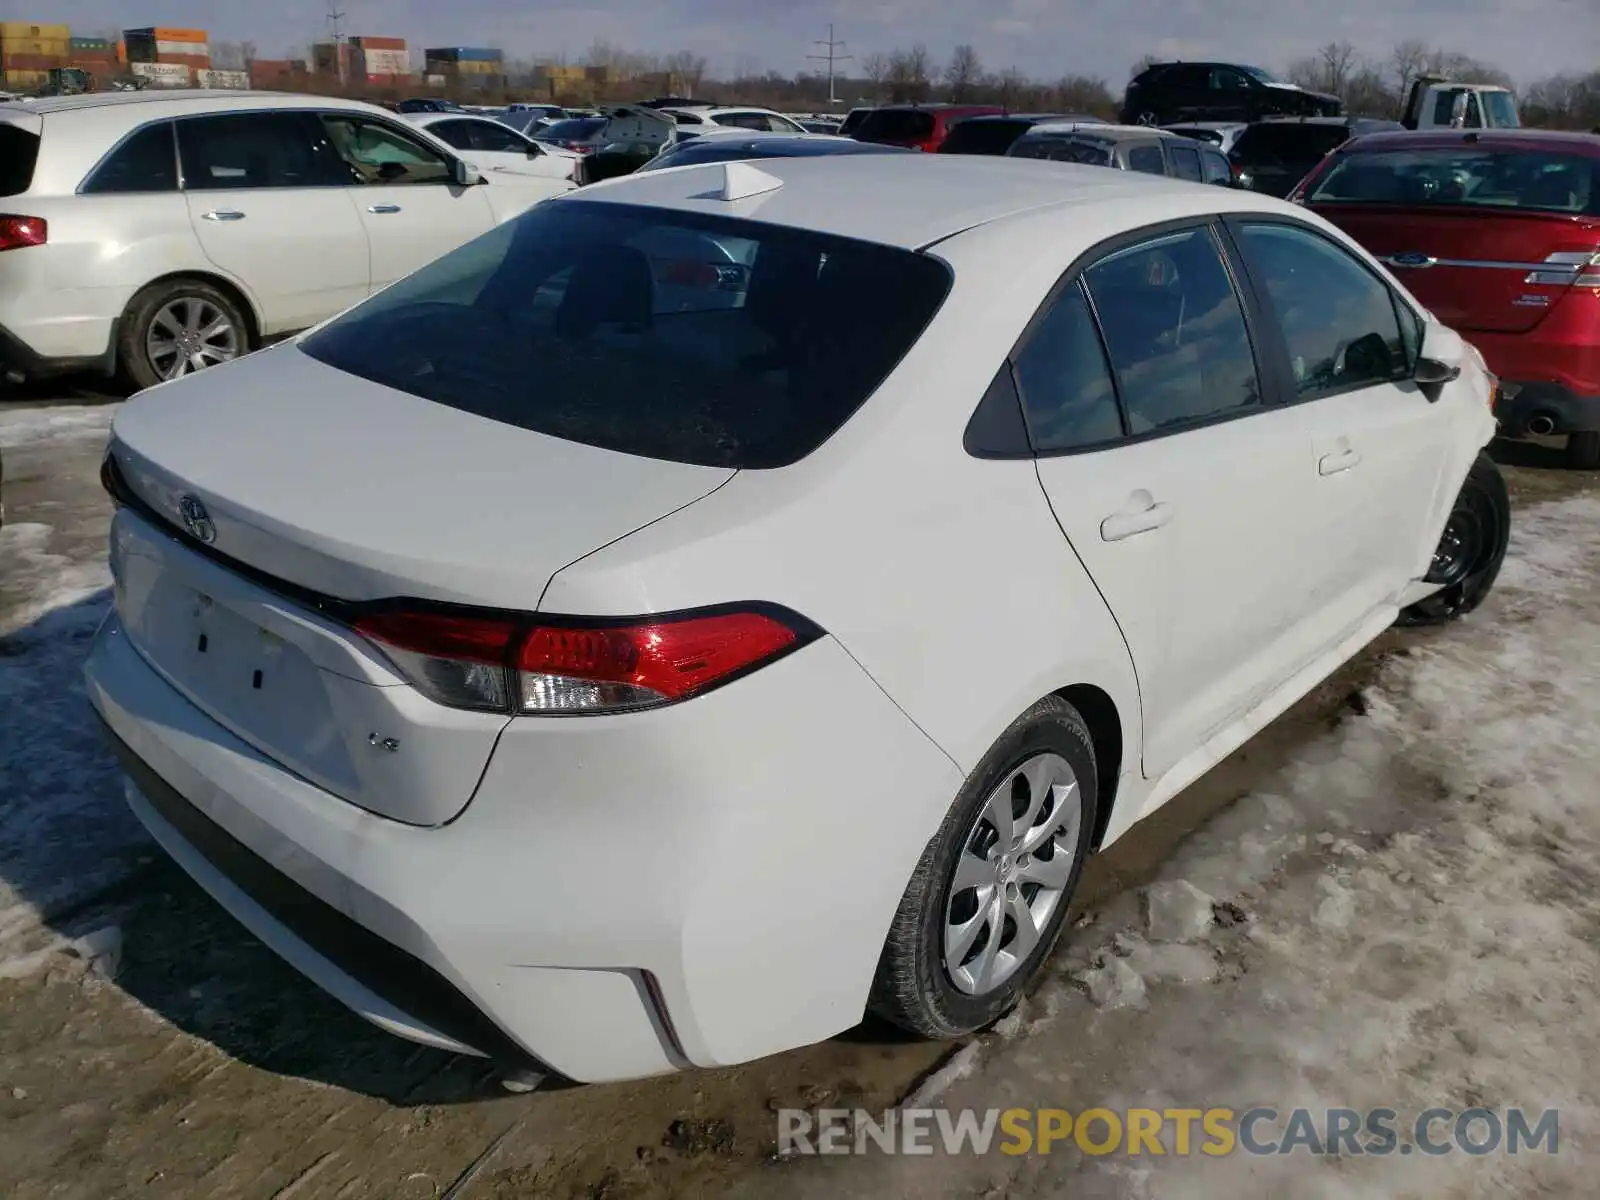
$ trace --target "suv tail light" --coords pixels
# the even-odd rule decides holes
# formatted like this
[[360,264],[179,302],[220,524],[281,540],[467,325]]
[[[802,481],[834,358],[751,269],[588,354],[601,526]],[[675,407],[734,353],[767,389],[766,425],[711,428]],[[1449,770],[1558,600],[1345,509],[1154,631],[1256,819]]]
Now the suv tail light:
[[597,714],[636,710],[683,700],[730,681],[813,641],[821,631],[797,615],[769,605],[748,605],[613,622],[555,617],[397,610],[358,617],[353,629],[378,645],[413,686],[438,703],[457,708],[524,714]]
[[48,224],[45,219],[31,216],[0,214],[0,251],[47,244],[48,236]]

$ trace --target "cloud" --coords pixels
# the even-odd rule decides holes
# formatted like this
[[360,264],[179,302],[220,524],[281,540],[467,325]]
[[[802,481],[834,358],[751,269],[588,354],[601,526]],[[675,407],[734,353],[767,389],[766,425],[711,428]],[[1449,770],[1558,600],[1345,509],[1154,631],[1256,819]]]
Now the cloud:
[[[441,5],[435,0],[343,0],[345,32],[405,36],[414,45],[499,45],[510,57],[579,56],[599,37],[631,49],[666,52],[685,49],[707,56],[717,68],[752,64],[786,73],[802,70],[830,25],[858,57],[920,41],[938,62],[958,43],[970,42],[993,69],[1012,65],[1040,78],[1092,73],[1119,87],[1135,60],[1164,46],[1186,56],[1206,55],[1275,68],[1331,40],[1347,40],[1381,60],[1398,40],[1414,38],[1491,62],[1524,81],[1561,71],[1591,71],[1600,22],[1593,0],[1416,0],[1403,6],[1390,0],[1347,0],[1335,6],[1301,0],[1129,0],[1079,15],[1043,0],[617,0],[596,7],[567,1],[533,8],[520,0],[481,0],[470,6]],[[251,40],[265,56],[326,35],[325,7],[314,0],[293,0],[285,6],[214,5],[202,0],[140,0],[140,23],[207,26],[214,40]],[[115,27],[129,9],[123,0],[53,0],[50,17],[89,33]]]

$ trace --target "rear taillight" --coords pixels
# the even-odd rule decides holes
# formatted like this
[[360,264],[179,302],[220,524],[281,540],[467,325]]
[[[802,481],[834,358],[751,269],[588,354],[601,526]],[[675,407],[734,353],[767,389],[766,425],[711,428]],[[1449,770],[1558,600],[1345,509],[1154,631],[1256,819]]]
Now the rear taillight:
[[43,245],[48,241],[48,224],[44,218],[6,214],[0,214],[0,251]]
[[385,611],[356,619],[354,629],[380,646],[401,673],[429,698],[450,707],[523,714],[591,714],[635,710],[689,698],[755,669],[814,639],[817,630],[802,619],[778,609],[755,606],[613,623],[555,618],[461,615],[421,610]]

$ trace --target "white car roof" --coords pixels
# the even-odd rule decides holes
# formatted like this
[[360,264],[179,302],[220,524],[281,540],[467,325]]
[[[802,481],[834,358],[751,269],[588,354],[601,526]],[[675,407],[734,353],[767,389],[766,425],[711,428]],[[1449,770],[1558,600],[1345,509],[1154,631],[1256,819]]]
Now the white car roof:
[[42,98],[26,103],[27,111],[45,115],[95,109],[130,108],[130,119],[141,122],[159,117],[241,109],[282,108],[348,108],[387,113],[380,106],[328,97],[290,93],[212,89],[148,89],[141,91],[122,91]]
[[1175,137],[1179,136],[1157,127],[1138,125],[1121,125],[1099,122],[1060,121],[1038,123],[1022,134],[1024,138],[1037,135],[1057,135],[1082,132],[1106,140],[1117,140],[1138,135],[1160,137]]
[[[691,212],[741,217],[914,250],[972,228],[1041,209],[1091,206],[1126,221],[1134,201],[1154,204],[1148,222],[1221,208],[1282,210],[1284,203],[1248,193],[1225,193],[1215,187],[1102,168],[1013,158],[947,155],[875,154],[763,159],[759,163],[707,164],[648,172],[592,185],[572,195],[579,201],[650,205]],[[782,186],[741,200],[723,201],[717,195],[733,167],[776,178]]]

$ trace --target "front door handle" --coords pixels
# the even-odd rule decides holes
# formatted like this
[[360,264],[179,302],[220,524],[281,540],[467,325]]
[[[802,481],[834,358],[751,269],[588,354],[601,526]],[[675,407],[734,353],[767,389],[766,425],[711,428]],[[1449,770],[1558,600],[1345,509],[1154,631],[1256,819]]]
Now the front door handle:
[[394,204],[375,204],[368,207],[367,212],[377,214],[392,214],[401,212],[401,206]]
[[235,210],[212,210],[203,214],[203,219],[211,221],[235,221],[244,219],[245,213]]
[[1169,523],[1173,515],[1172,505],[1155,502],[1149,492],[1140,491],[1133,494],[1126,509],[1103,520],[1100,527],[1102,541],[1115,542],[1158,529]]
[[1319,460],[1319,474],[1323,476],[1330,476],[1352,469],[1360,463],[1362,457],[1354,449],[1346,449],[1323,456]]

